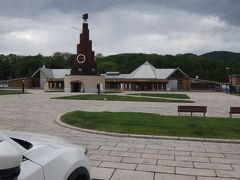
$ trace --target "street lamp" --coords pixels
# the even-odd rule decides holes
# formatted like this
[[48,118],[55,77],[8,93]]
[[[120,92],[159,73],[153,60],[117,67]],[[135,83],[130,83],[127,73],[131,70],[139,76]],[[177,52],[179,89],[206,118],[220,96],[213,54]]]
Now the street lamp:
[[232,75],[231,68],[227,67],[225,68],[228,72],[229,70],[230,76],[230,84],[232,87]]
[[24,80],[22,80],[22,81],[22,93],[24,93],[25,88],[24,85],[25,87]]
[[97,84],[97,92],[99,96],[100,94],[100,81],[98,81]]

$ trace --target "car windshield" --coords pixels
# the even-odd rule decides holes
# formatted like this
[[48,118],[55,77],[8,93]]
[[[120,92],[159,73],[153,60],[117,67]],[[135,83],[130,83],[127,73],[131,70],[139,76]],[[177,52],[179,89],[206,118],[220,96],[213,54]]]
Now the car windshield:
[[31,149],[33,146],[31,143],[20,139],[14,138],[9,137],[12,139],[12,140],[27,150]]
[[23,145],[23,142],[22,144],[18,142],[12,138],[11,138],[3,133],[0,132],[0,141],[6,141],[10,143],[16,147],[18,151],[22,153],[26,152],[27,148],[26,149]]
[[17,177],[11,177],[1,178],[0,176],[0,180],[17,180]]

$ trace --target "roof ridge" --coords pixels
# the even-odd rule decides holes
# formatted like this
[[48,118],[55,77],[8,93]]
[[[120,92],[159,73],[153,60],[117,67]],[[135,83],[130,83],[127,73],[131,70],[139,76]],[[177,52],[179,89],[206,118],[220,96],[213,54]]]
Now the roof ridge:
[[152,65],[148,62],[150,61],[144,61],[146,62],[142,65]]
[[[154,66],[147,61],[144,63],[133,71],[134,72],[130,73],[128,77],[130,78],[159,78],[157,77],[156,68]],[[144,75],[148,77],[143,77],[142,74],[142,72],[147,73]],[[139,77],[139,73],[141,73],[140,76],[141,77]]]

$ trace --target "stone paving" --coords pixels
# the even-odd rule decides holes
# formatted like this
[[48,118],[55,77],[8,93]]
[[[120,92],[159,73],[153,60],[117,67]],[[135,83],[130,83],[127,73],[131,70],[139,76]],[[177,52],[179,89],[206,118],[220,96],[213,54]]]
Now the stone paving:
[[[166,114],[177,115],[177,106],[180,103],[158,103],[122,102],[90,101],[56,100],[49,98],[68,94],[64,93],[45,93],[35,90],[32,94],[20,95],[0,96],[0,130],[8,130],[23,131],[54,135],[62,137],[74,143],[87,147],[89,151],[88,155],[92,166],[92,172],[94,179],[115,180],[213,180],[233,180],[240,179],[240,144],[216,143],[192,141],[135,138],[121,137],[116,137],[85,133],[62,127],[55,123],[55,119],[59,114],[74,110],[99,111],[122,111],[149,112],[161,114]],[[188,92],[187,94],[195,101],[197,105],[208,105],[208,111],[207,116],[224,116],[228,117],[229,106],[240,106],[240,97],[218,93],[208,93]]]

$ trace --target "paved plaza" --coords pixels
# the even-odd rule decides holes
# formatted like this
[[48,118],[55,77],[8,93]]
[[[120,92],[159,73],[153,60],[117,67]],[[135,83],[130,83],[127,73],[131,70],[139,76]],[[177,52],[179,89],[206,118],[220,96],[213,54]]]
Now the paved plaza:
[[[55,123],[56,117],[61,113],[77,110],[94,111],[110,111],[114,112],[118,111],[147,112],[165,115],[177,115],[177,107],[181,103],[162,103],[130,102],[87,101],[65,100],[49,99],[53,97],[69,94],[65,93],[45,93],[39,90],[33,90],[32,94],[18,95],[0,96],[0,130],[5,130],[22,131],[53,135],[62,137],[74,143],[87,147],[89,151],[88,155],[91,163],[93,176],[95,179],[108,180],[208,180],[233,180],[240,179],[240,144],[216,143],[192,141],[135,138],[106,136],[102,135],[86,133],[62,127]],[[186,92],[196,103],[194,105],[204,105],[208,106],[208,111],[207,116],[213,116],[228,117],[229,106],[240,106],[240,97],[220,93],[198,92]]]

